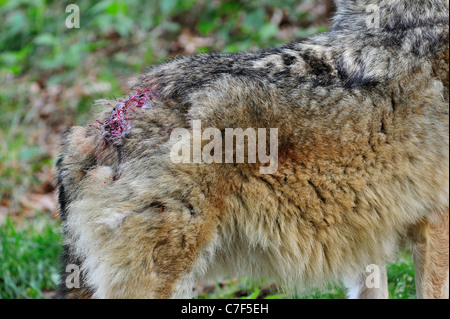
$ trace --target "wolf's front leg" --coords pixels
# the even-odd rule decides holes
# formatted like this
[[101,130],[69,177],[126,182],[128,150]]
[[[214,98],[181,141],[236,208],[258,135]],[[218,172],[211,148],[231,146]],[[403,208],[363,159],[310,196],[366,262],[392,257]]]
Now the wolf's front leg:
[[[78,195],[73,199],[67,210],[67,217],[63,224],[66,235],[66,244],[72,253],[80,262],[79,266],[83,279],[83,291],[91,292],[93,298],[168,298],[188,296],[195,281],[203,275],[212,256],[210,250],[215,234],[216,218],[207,212],[192,212],[192,208],[182,200],[168,199],[164,202],[153,202],[143,209],[135,209],[140,203],[122,198],[117,202],[110,193],[125,194],[129,191],[118,182],[114,182],[112,170],[107,167],[96,167],[85,176]],[[66,289],[66,296],[79,296]]]

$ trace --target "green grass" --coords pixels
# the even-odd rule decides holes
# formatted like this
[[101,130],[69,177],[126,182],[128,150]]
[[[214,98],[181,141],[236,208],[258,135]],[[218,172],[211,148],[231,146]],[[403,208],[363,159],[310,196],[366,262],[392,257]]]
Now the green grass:
[[408,253],[403,253],[398,259],[396,263],[390,264],[387,269],[388,273],[389,285],[389,293],[391,298],[400,299],[411,299],[416,298],[415,275],[412,255]]
[[61,251],[61,238],[60,234],[57,230],[58,224],[47,217],[41,215],[32,221],[26,220],[19,226],[7,218],[6,223],[0,225],[0,298],[5,299],[28,298],[46,298],[46,293],[52,291],[56,286],[58,282],[58,274],[60,269],[59,258]]

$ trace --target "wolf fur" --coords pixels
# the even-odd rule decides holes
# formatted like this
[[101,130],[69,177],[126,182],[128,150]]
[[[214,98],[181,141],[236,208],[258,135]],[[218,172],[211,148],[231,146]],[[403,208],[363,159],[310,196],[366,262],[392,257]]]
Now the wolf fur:
[[[60,211],[64,236],[64,264],[59,296],[69,298],[174,298],[189,295],[196,280],[215,275],[250,276],[274,280],[286,288],[320,286],[342,279],[350,286],[351,297],[370,298],[387,298],[384,264],[392,260],[406,241],[412,247],[416,264],[418,296],[424,298],[448,298],[449,113],[449,0],[336,0],[337,14],[332,28],[327,32],[274,49],[234,54],[207,54],[178,58],[155,66],[140,78],[137,87],[159,92],[149,109],[132,109],[128,115],[131,129],[114,141],[105,139],[103,124],[120,101],[103,101],[102,113],[95,115],[91,125],[71,128],[64,136],[61,155],[57,163]],[[174,164],[168,155],[175,142],[169,138],[173,128],[191,128],[192,120],[202,120],[202,127],[227,128],[279,128],[278,171],[270,175],[263,175],[256,164]],[[380,265],[382,287],[370,290],[364,285],[367,265]],[[81,268],[81,288],[68,289],[65,283],[68,275],[65,270],[70,263]],[[379,27],[370,26],[368,5],[375,5],[379,14]]]

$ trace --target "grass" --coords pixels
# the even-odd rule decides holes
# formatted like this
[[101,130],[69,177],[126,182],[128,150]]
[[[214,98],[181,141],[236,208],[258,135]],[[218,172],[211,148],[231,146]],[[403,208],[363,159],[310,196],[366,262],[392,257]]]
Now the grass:
[[391,297],[397,299],[411,299],[416,298],[415,275],[412,255],[408,253],[403,253],[398,259],[396,263],[388,265],[389,291]]
[[32,220],[25,220],[20,226],[16,224],[9,218],[0,227],[0,297],[4,299],[31,298],[47,298],[58,282],[59,266],[59,258],[61,251],[61,234],[57,231],[58,223],[45,216],[41,215]]

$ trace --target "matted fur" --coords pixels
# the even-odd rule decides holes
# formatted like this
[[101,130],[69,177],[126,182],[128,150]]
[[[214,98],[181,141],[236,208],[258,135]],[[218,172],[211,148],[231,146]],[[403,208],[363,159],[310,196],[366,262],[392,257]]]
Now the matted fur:
[[[62,154],[57,164],[61,214],[65,239],[65,264],[78,264],[82,271],[82,288],[69,290],[65,286],[66,272],[62,276],[60,296],[108,298],[163,298],[186,296],[196,281],[207,276],[230,274],[234,276],[247,275],[272,279],[285,286],[320,286],[333,280],[359,278],[370,264],[383,265],[394,258],[401,243],[425,221],[445,219],[449,203],[449,93],[448,0],[381,0],[375,1],[339,0],[335,25],[328,32],[275,49],[248,53],[205,55],[177,59],[155,66],[139,80],[138,87],[159,91],[151,109],[130,111],[131,130],[113,144],[102,138],[102,126],[72,127],[65,136]],[[203,128],[279,128],[279,163],[277,173],[261,176],[258,164],[173,164],[168,156],[173,143],[169,138],[172,128],[191,128],[191,120],[201,120]],[[380,29],[367,28],[367,4],[377,4],[380,9]],[[423,238],[440,238],[439,251],[448,251],[448,231],[446,236],[419,237],[416,252],[432,241]],[[105,101],[103,114],[93,117],[101,123],[108,119],[116,102]]]

